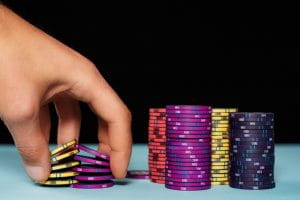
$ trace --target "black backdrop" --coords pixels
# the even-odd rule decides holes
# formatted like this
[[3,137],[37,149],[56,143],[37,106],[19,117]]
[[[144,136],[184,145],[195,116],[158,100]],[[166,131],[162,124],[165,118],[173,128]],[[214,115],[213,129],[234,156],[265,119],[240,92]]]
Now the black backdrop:
[[[299,105],[297,72],[299,52],[299,32],[293,19],[271,16],[265,18],[253,19],[252,15],[246,19],[239,15],[235,16],[234,21],[225,17],[228,13],[208,12],[205,7],[181,1],[175,1],[169,2],[162,0],[157,3],[143,1],[118,3],[111,1],[100,3],[96,1],[55,1],[5,0],[5,4],[30,22],[81,53],[93,61],[108,81],[126,103],[133,113],[133,133],[135,142],[147,142],[147,112],[149,107],[162,107],[167,104],[204,104],[216,107],[237,107],[242,111],[253,111],[274,112],[276,116],[276,142],[300,142],[300,134],[296,133],[297,122],[299,114],[296,110]],[[83,112],[83,118],[81,136],[81,142],[96,142],[96,122],[95,118],[85,105],[81,105]],[[0,129],[0,143],[12,142],[11,137],[2,123]],[[55,142],[55,136],[57,121],[52,108],[52,119],[53,123],[51,141]]]

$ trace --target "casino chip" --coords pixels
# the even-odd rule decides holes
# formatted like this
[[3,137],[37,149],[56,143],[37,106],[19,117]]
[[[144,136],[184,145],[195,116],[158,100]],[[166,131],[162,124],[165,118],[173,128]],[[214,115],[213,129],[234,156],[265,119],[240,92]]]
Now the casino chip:
[[46,186],[68,186],[74,183],[78,183],[79,182],[73,178],[79,174],[79,173],[72,171],[73,168],[80,165],[80,161],[76,161],[73,159],[74,155],[78,154],[79,150],[76,146],[77,140],[73,140],[69,142],[56,148],[50,152],[51,158],[51,172],[47,181],[42,182],[38,182],[38,184]]
[[202,190],[209,189],[211,185],[210,177],[211,169],[211,106],[195,106],[181,105],[177,106],[169,105],[166,108],[166,139],[166,161],[164,162],[166,171],[164,181],[165,179],[165,187],[169,189],[187,191]]
[[270,189],[275,187],[274,176],[274,163],[275,159],[274,152],[274,113],[231,113],[230,118],[231,129],[230,134],[231,143],[230,144],[230,181],[229,185],[234,188],[241,189],[257,190],[266,189]]
[[[211,185],[215,186],[218,185],[229,185],[229,174],[228,176],[229,167],[229,121],[228,117],[230,113],[237,112],[237,108],[212,108],[212,133],[211,131],[212,144],[211,151],[212,149],[212,156],[211,163],[212,167],[211,174]],[[220,155],[226,155],[227,157],[221,157],[217,157]],[[217,177],[222,177],[222,180],[218,179],[214,179]]]
[[149,151],[148,158],[148,162],[149,172],[145,171],[129,171],[126,177],[133,178],[145,178],[149,177],[152,182],[161,184],[165,184],[165,174],[166,152],[166,108],[149,108],[149,116],[148,139],[148,147]]
[[73,168],[72,171],[78,174],[73,178],[78,181],[78,182],[71,185],[72,188],[83,189],[100,189],[112,187],[115,183],[111,180],[114,179],[110,167],[110,157],[86,146],[77,144],[76,146],[80,151],[85,153],[85,155],[74,155],[74,159],[84,164],[78,166]]

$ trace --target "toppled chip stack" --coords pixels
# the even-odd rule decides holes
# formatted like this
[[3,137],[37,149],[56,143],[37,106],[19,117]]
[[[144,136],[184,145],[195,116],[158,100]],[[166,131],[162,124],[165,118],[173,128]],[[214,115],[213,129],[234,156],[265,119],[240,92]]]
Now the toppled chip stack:
[[210,189],[211,185],[210,179],[211,173],[211,117],[211,106],[194,106],[184,105],[176,106],[170,105],[166,107],[167,119],[167,146],[166,150],[167,154],[166,169],[166,178],[165,187],[169,189],[190,191]]
[[50,152],[51,158],[51,172],[47,181],[41,182],[39,182],[40,185],[49,186],[68,186],[74,183],[77,183],[78,181],[73,179],[78,173],[72,171],[72,168],[76,166],[80,165],[80,161],[76,161],[72,158],[75,154],[79,153],[79,151],[76,147],[76,140],[71,140],[73,141],[68,142],[65,144],[58,147]]
[[149,111],[149,116],[148,139],[148,146],[149,150],[148,159],[148,163],[150,174],[150,179],[151,181],[156,183],[163,184],[165,183],[165,173],[166,151],[166,109],[164,108],[150,108]]
[[81,163],[85,163],[72,169],[74,172],[79,173],[74,179],[78,182],[71,185],[72,188],[87,189],[99,189],[112,187],[115,183],[111,180],[114,178],[111,172],[110,165],[110,160],[109,156],[101,153],[86,146],[82,145],[75,145],[78,149],[89,156],[83,155],[74,155],[74,159],[81,162]]
[[229,184],[229,114],[233,112],[237,112],[237,108],[212,108],[212,129],[211,133],[212,141],[212,156],[211,163],[212,167],[211,174],[211,185],[225,185]]
[[275,160],[274,149],[274,113],[232,113],[230,116],[230,136],[231,140],[230,145],[230,186],[234,188],[255,190],[266,189],[270,189],[275,187],[274,174],[274,164]]

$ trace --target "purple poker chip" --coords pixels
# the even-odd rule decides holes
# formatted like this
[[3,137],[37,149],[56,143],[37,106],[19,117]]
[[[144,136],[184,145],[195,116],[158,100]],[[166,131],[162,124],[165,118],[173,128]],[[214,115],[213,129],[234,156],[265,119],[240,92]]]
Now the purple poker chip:
[[170,117],[165,121],[170,122],[174,122],[189,123],[211,123],[212,121],[211,119],[207,118],[201,119],[203,118],[197,119],[198,118],[193,119],[185,118],[170,118]]
[[174,162],[180,162],[184,163],[188,162],[186,163],[199,162],[208,162],[212,159],[210,157],[201,159],[185,159],[177,158],[167,157],[167,161]]
[[203,170],[192,171],[176,170],[167,170],[164,172],[171,174],[187,175],[198,175],[207,174],[211,174],[210,171],[211,170],[205,169]]
[[72,171],[76,172],[91,173],[109,173],[111,172],[110,168],[102,168],[98,166],[100,165],[86,165],[82,164],[82,165],[72,168]]
[[275,183],[274,183],[267,185],[259,185],[261,186],[253,185],[239,185],[232,183],[230,183],[229,186],[233,188],[239,189],[254,190],[259,190],[270,189],[275,188]]
[[80,150],[95,156],[102,159],[108,160],[110,159],[109,155],[103,154],[95,150],[83,145],[76,144],[76,148],[78,148]]
[[167,104],[166,109],[171,110],[211,110],[212,108],[211,106],[197,105],[168,105]]
[[211,152],[210,148],[209,150],[196,151],[190,150],[169,150],[165,151],[167,152],[167,156],[169,154],[188,154],[197,155],[206,154],[210,154]]
[[203,115],[202,113],[202,115],[196,114],[179,114],[173,113],[175,114],[167,114],[167,121],[169,117],[170,118],[177,118],[192,119],[211,119],[211,114],[207,114]]
[[184,134],[193,135],[210,135],[211,131],[210,130],[198,131],[191,131],[175,130],[169,130],[168,129],[167,134],[173,134],[186,135]]
[[176,170],[191,171],[197,171],[210,170],[211,168],[211,166],[207,166],[195,167],[188,167],[180,166],[170,165],[166,165],[165,169],[166,168],[168,170]]
[[169,166],[175,166],[173,165],[178,166],[182,166],[187,167],[198,166],[202,167],[203,166],[209,166],[212,164],[209,162],[200,162],[186,163],[188,162],[184,163],[170,161],[166,161],[166,164]]
[[210,185],[210,181],[206,182],[190,183],[175,182],[171,181],[166,181],[165,184],[168,185],[178,186],[187,187],[193,187],[197,186],[195,187],[201,186]]
[[168,145],[167,144],[166,149],[175,150],[199,150],[210,149],[211,147],[210,145],[202,146],[176,146]]
[[209,122],[202,123],[198,123],[192,122],[194,123],[180,122],[171,122],[167,121],[167,126],[175,126],[190,127],[201,127],[205,126],[203,127],[211,126],[211,123]]
[[196,155],[190,154],[168,154],[167,158],[173,158],[188,159],[200,159],[211,158],[211,154],[200,154]]
[[184,183],[191,183],[204,182],[208,182],[210,181],[210,177],[202,178],[174,178],[168,177],[166,176],[165,180],[168,181],[178,182],[181,183],[181,182]]
[[112,187],[114,184],[114,182],[112,181],[105,181],[101,182],[97,182],[93,183],[89,182],[82,182],[74,184],[71,185],[72,188],[83,189],[99,189]]
[[127,174],[126,178],[139,179],[149,179],[149,171],[147,170],[129,170],[127,173]]
[[185,191],[193,191],[206,190],[211,188],[210,184],[209,186],[205,186],[201,187],[203,186],[197,187],[186,187],[176,186],[170,185],[166,185],[164,186],[168,189],[176,190]]
[[95,159],[90,157],[84,156],[75,155],[73,158],[74,158],[74,160],[80,161],[82,162],[94,164],[102,166],[109,166],[109,162],[107,161],[103,161],[97,160]]
[[200,143],[211,142],[211,138],[197,138],[199,139],[195,138],[192,139],[188,138],[190,139],[178,138],[167,138],[166,141],[169,142],[173,142],[188,143],[198,143],[198,144]]
[[167,108],[166,113],[168,117],[168,114],[187,114],[196,115],[194,114],[199,115],[209,115],[211,114],[211,110],[180,110],[176,109],[178,110],[172,109],[174,110],[168,109]]
[[189,179],[196,179],[200,178],[203,179],[207,179],[207,181],[210,181],[211,176],[210,174],[206,174],[190,175],[186,175],[174,174],[166,173],[165,176],[167,177],[179,179],[184,179],[188,178]]
[[169,138],[173,138],[186,139],[210,139],[211,137],[212,136],[208,134],[206,135],[191,135],[185,134],[187,135],[173,134],[167,133],[167,137]]
[[211,127],[210,126],[202,127],[191,127],[175,126],[167,126],[167,131],[170,130],[175,130],[190,131],[210,131],[211,129]]
[[84,181],[104,181],[113,179],[115,178],[111,175],[95,176],[81,175],[79,175],[75,177],[75,180]]

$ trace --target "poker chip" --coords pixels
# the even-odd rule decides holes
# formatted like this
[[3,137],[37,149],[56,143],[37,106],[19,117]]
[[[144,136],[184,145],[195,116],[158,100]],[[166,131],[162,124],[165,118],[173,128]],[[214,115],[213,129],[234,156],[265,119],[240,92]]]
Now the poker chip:
[[167,115],[166,130],[167,141],[166,146],[166,165],[165,163],[166,173],[165,180],[166,182],[165,187],[169,189],[184,190],[200,190],[210,188],[211,152],[211,107],[203,106],[199,106],[199,108],[206,108],[201,110],[197,110],[192,106],[176,106],[168,105],[166,111]]
[[230,129],[230,138],[232,142],[230,144],[230,170],[229,177],[230,181],[229,185],[234,188],[241,189],[257,190],[262,189],[270,189],[275,187],[274,176],[274,164],[275,160],[274,149],[274,113],[232,113],[230,116],[231,131]]
[[81,183],[75,183],[71,185],[72,188],[81,189],[100,189],[112,187],[114,184],[114,182],[112,181],[96,181],[92,183],[83,181],[79,182]]

